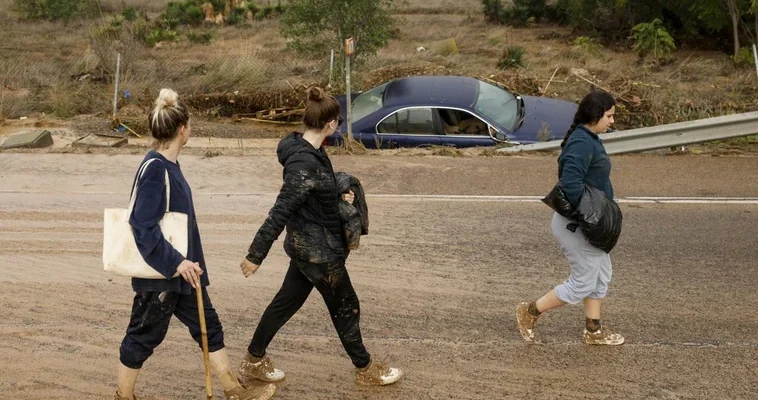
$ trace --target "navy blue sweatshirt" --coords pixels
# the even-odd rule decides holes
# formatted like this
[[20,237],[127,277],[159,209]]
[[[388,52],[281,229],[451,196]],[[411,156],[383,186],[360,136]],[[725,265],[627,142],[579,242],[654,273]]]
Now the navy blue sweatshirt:
[[183,175],[178,162],[174,163],[168,160],[153,149],[145,157],[140,165],[152,158],[159,159],[149,164],[138,184],[136,202],[129,222],[132,228],[137,246],[146,263],[162,274],[167,279],[146,279],[132,278],[132,289],[137,292],[143,291],[158,292],[168,291],[191,294],[192,286],[180,276],[171,279],[184,257],[165,240],[158,225],[166,210],[165,171],[168,171],[170,185],[170,200],[169,211],[184,213],[188,215],[188,246],[187,259],[199,263],[204,272],[201,278],[202,286],[207,286],[209,282],[193,204],[191,190]]
[[577,207],[584,191],[584,185],[587,184],[603,191],[612,201],[614,197],[613,188],[610,180],[611,164],[609,157],[598,135],[588,129],[581,124],[571,133],[559,158],[559,176],[560,186],[570,203]]

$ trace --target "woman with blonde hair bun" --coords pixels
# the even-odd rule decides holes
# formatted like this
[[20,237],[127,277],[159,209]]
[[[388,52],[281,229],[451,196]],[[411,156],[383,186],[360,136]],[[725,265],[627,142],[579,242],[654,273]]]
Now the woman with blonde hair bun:
[[[132,287],[135,292],[130,321],[120,348],[120,364],[118,370],[118,387],[115,400],[133,400],[135,383],[144,363],[165,338],[173,314],[188,328],[194,340],[201,346],[201,328],[198,311],[197,290],[202,291],[203,305],[207,326],[207,336],[211,367],[220,381],[228,400],[266,400],[272,397],[276,389],[273,385],[251,388],[244,387],[233,371],[225,347],[222,326],[206,289],[209,283],[190,187],[182,173],[178,159],[179,153],[191,135],[190,116],[187,109],[178,99],[178,95],[170,89],[162,89],[148,118],[155,148],[148,152],[141,163],[134,181],[137,189],[134,207],[129,220],[138,249],[147,264],[163,275],[166,279],[148,279],[132,278]],[[163,237],[159,224],[166,211],[185,213],[188,217],[188,250],[185,258]]]

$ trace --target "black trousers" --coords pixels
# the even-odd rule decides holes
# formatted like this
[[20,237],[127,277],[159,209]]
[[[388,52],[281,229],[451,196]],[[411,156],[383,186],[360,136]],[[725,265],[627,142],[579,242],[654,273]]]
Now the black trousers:
[[359,368],[366,367],[371,361],[370,355],[363,344],[359,325],[360,313],[359,301],[343,262],[331,264],[313,264],[292,259],[281,288],[263,314],[248,349],[250,354],[257,357],[263,357],[270,342],[279,330],[302,306],[314,287],[320,292],[329,311],[333,324],[344,347],[354,365]]
[[[190,334],[202,349],[201,332],[196,296],[196,292],[193,288],[191,295],[184,295],[174,292],[139,292],[135,295],[130,322],[120,348],[120,361],[124,366],[134,369],[140,369],[144,363],[153,353],[154,349],[161,344],[166,335],[172,315],[176,316],[189,330]],[[206,291],[203,287],[203,300],[205,313],[209,352],[214,352],[224,348],[224,336],[221,323]]]

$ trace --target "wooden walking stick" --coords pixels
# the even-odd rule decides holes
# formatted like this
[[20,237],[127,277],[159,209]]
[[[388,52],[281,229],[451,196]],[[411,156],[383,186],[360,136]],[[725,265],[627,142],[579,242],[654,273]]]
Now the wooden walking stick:
[[203,301],[202,286],[196,290],[197,296],[198,310],[201,329],[202,344],[205,374],[205,383],[207,398],[209,400],[213,398],[213,394],[211,380],[211,373],[209,356],[206,323],[204,311],[204,305]]

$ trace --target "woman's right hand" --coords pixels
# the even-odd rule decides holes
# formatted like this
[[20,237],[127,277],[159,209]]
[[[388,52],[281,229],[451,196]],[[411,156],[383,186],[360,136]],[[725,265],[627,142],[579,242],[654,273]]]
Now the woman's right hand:
[[177,270],[185,280],[191,284],[193,288],[197,289],[200,285],[200,277],[204,272],[198,263],[192,262],[185,259],[179,266]]

